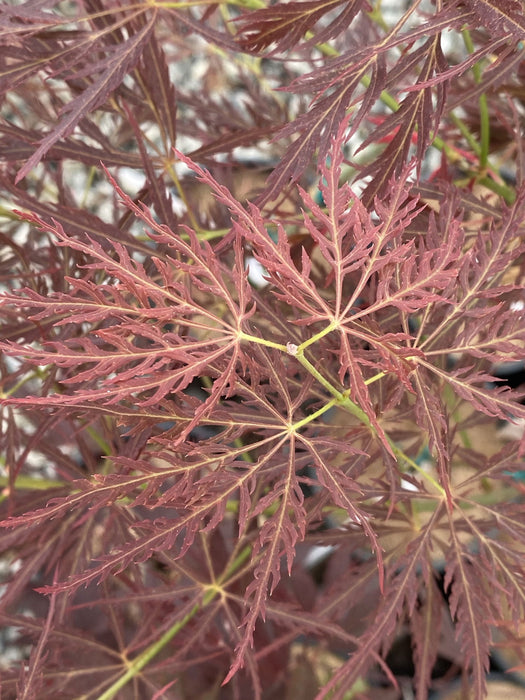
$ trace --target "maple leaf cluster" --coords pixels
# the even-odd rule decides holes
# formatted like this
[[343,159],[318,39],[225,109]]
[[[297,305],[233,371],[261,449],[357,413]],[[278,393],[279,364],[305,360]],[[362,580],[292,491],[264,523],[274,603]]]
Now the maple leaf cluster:
[[14,636],[14,660],[2,673],[2,691],[9,697],[157,698],[346,697],[352,687],[375,699],[384,684],[400,687],[390,650],[407,633],[411,646],[411,685],[418,700],[439,686],[435,670],[443,661],[476,699],[486,697],[489,663],[495,647],[515,651],[514,667],[525,663],[522,625],[525,614],[523,435],[504,441],[497,426],[524,424],[523,391],[500,380],[501,367],[523,363],[525,334],[522,118],[525,14],[518,0],[416,1],[390,22],[376,3],[348,0],[199,4],[94,0],[67,3],[39,0],[0,7],[2,105],[0,124],[2,219],[0,374],[1,549],[4,579],[0,621]]

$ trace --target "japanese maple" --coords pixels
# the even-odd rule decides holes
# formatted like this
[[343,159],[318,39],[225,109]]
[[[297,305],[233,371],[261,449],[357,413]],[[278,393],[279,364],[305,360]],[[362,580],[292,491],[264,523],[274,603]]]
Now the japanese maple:
[[[388,685],[397,698],[406,680],[394,665],[392,649],[408,635],[413,667],[408,683],[419,700],[451,678],[461,677],[465,697],[484,698],[492,650],[514,650],[514,667],[525,664],[525,513],[523,497],[523,392],[497,379],[501,363],[523,361],[525,333],[523,148],[525,12],[519,0],[413,1],[393,17],[366,0],[247,1],[211,3],[26,0],[1,4],[1,240],[1,544],[4,578],[0,622],[11,636],[3,645],[14,656],[1,672],[2,698],[381,698]],[[515,428],[505,441],[498,430],[503,424]]]

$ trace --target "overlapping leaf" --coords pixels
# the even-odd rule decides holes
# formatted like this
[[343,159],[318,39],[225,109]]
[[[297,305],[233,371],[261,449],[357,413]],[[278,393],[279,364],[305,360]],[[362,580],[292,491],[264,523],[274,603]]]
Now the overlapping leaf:
[[[75,127],[85,115],[100,106],[121,83],[127,73],[135,67],[153,30],[155,22],[155,14],[152,13],[148,20],[134,30],[130,24],[130,36],[123,41],[118,51],[110,44],[106,49],[106,56],[94,65],[90,65],[87,69],[78,68],[71,75],[77,79],[83,79],[86,74],[91,75],[98,69],[98,75],[80,94],[64,106],[57,124],[42,140],[39,146],[20,170],[17,176],[17,180],[23,179],[56,142],[72,133]],[[92,45],[90,41],[86,49]]]
[[243,50],[258,51],[276,45],[274,51],[279,52],[284,52],[296,46],[323,16],[335,10],[339,10],[341,5],[346,5],[327,25],[318,29],[308,43],[320,43],[333,38],[345,30],[365,4],[363,0],[351,0],[347,2],[340,0],[305,0],[301,2],[292,2],[283,4],[277,7],[271,7],[256,11],[240,17],[238,23],[239,29],[236,39]]

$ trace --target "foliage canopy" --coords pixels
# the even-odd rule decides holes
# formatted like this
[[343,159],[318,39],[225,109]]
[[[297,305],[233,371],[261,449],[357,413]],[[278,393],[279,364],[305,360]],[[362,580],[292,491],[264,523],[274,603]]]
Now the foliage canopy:
[[[525,420],[523,393],[496,380],[498,364],[524,359],[524,270],[523,95],[525,15],[519,0],[416,0],[393,21],[366,0],[209,3],[27,0],[0,6],[2,118],[0,124],[2,223],[0,368],[2,484],[0,545],[6,568],[0,622],[17,631],[29,654],[1,673],[4,697],[167,698],[373,697],[374,682],[398,683],[387,654],[403,629],[411,633],[414,697],[423,700],[434,685],[433,670],[446,645],[476,700],[484,697],[492,643],[523,651],[525,514],[518,473],[523,467],[523,438],[480,445],[479,436],[499,422]],[[311,670],[312,649],[319,664],[336,659],[330,674]],[[326,554],[321,567],[312,562],[320,550]]]

